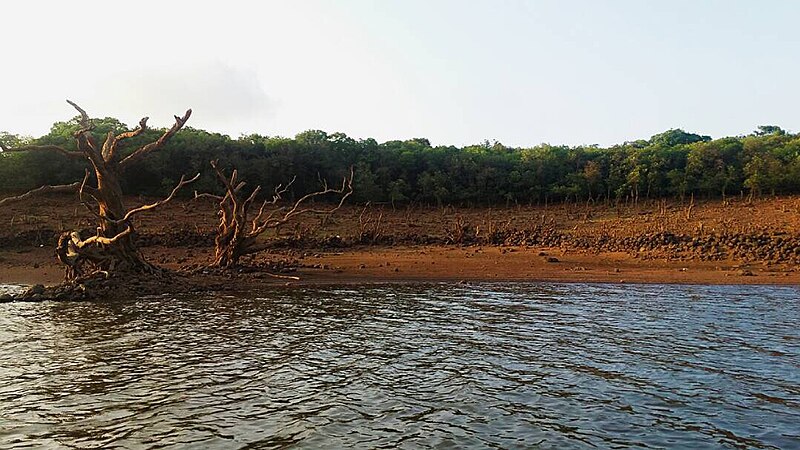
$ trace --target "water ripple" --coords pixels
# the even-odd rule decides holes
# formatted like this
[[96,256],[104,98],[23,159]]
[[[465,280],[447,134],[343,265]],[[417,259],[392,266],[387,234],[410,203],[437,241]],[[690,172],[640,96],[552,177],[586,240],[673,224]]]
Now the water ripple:
[[220,295],[76,303],[0,304],[0,448],[243,448],[324,447],[395,448],[800,448],[800,309],[798,288],[670,286],[480,284],[286,289],[243,298]]

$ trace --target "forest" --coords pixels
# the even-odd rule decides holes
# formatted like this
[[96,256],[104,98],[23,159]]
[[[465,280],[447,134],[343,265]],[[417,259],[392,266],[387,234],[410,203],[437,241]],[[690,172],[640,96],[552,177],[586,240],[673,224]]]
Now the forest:
[[[310,130],[289,138],[252,134],[235,138],[186,126],[158,152],[137,163],[133,175],[123,180],[123,191],[130,195],[165,196],[185,173],[202,173],[192,188],[200,192],[223,192],[207,162],[218,159],[221,167],[238,168],[240,176],[254,186],[285,185],[295,177],[290,194],[293,199],[318,188],[321,180],[340,180],[354,167],[352,202],[395,205],[412,202],[434,205],[508,205],[571,201],[580,202],[631,202],[659,198],[716,198],[800,193],[800,136],[773,125],[761,126],[751,134],[716,139],[675,129],[643,139],[603,148],[596,146],[562,146],[543,144],[528,148],[514,148],[490,141],[464,147],[434,146],[425,138],[379,142],[373,139],[354,139],[344,134]],[[52,152],[3,152],[0,159],[0,192],[22,192],[38,186],[67,183],[81,178],[87,162]],[[56,145],[68,149],[75,149],[74,133],[79,127],[79,116],[70,120],[53,124],[49,133],[37,138],[24,137],[7,132],[0,133],[0,141],[6,149],[23,145]],[[93,119],[95,134],[120,133],[131,128],[114,118]],[[155,139],[165,130],[149,129],[130,139],[132,147]]]

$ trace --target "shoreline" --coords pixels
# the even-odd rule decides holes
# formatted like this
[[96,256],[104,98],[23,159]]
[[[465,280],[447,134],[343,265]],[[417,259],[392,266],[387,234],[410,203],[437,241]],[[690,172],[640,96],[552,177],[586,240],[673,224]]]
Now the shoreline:
[[[298,267],[295,271],[278,275],[298,276],[301,280],[290,280],[271,276],[268,272],[250,268],[251,272],[225,277],[186,272],[182,268],[192,250],[156,247],[147,249],[151,259],[165,261],[162,266],[185,276],[200,288],[208,284],[228,290],[249,290],[282,286],[319,286],[340,285],[497,282],[620,284],[737,285],[769,285],[800,286],[800,272],[788,265],[718,261],[709,262],[691,261],[644,260],[622,253],[588,254],[549,248],[521,247],[394,246],[390,247],[370,247],[301,254],[296,260]],[[15,285],[55,285],[61,282],[63,273],[49,249],[39,248],[19,253],[0,253],[0,284]],[[288,255],[281,253],[271,253],[263,256],[284,261]],[[192,262],[202,266],[202,258],[194,257]]]
[[[746,201],[699,201],[690,211],[681,203],[648,202],[635,207],[566,204],[562,205],[458,208],[411,205],[403,207],[348,205],[326,220],[308,216],[263,238],[272,241],[270,250],[243,258],[244,273],[202,274],[212,258],[217,219],[213,205],[195,204],[187,200],[171,202],[155,213],[143,215],[137,223],[143,255],[153,264],[180,274],[181,283],[224,290],[257,289],[283,285],[326,285],[400,283],[512,282],[745,285],[800,285],[800,196]],[[53,254],[54,239],[65,230],[90,230],[95,219],[75,205],[72,197],[54,194],[11,204],[0,211],[0,223],[9,225],[0,231],[0,284],[55,285],[62,281],[64,272]],[[269,271],[302,278],[298,281],[271,277]],[[125,203],[137,205],[148,199],[128,198]]]
[[[596,255],[567,252],[563,254],[554,249],[541,248],[491,247],[405,247],[353,251],[324,256],[311,260],[317,264],[331,264],[331,270],[306,271],[307,277],[296,283],[307,284],[439,283],[500,282],[630,284],[737,285],[800,285],[800,273],[789,267],[769,267],[759,264],[744,264],[733,262],[640,261],[622,253]],[[556,258],[559,262],[548,262],[546,258]]]

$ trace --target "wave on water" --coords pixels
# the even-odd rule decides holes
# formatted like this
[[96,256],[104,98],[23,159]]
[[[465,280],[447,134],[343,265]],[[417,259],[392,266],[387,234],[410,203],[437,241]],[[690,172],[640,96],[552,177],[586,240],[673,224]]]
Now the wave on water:
[[0,448],[164,448],[384,447],[527,448],[800,448],[800,310],[798,287],[545,284],[480,284],[449,284],[282,288],[246,296],[147,297],[132,301],[0,304]]

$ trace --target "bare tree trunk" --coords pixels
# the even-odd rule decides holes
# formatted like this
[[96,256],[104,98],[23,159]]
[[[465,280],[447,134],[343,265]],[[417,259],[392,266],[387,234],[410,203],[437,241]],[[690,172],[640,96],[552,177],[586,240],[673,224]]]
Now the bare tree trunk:
[[[323,182],[322,190],[305,195],[289,206],[276,206],[293,183],[294,179],[285,186],[279,185],[275,188],[272,199],[264,201],[255,218],[248,219],[250,208],[261,190],[260,186],[256,187],[246,199],[242,200],[241,191],[245,184],[238,179],[238,171],[234,170],[229,178],[225,176],[215,161],[210,162],[220,181],[226,188],[226,194],[222,196],[195,193],[195,198],[211,198],[219,202],[220,222],[215,240],[215,254],[213,266],[226,269],[237,265],[242,256],[264,250],[264,246],[258,242],[258,237],[269,229],[276,228],[303,214],[331,214],[338,210],[353,192],[352,185],[353,174],[352,169],[349,178],[345,177],[340,188],[330,188]],[[305,202],[326,194],[337,194],[341,196],[337,205],[331,209],[321,210],[304,207]],[[268,212],[267,207],[275,208]]]
[[[87,170],[83,181],[61,186],[44,186],[19,196],[1,200],[0,204],[25,198],[33,194],[54,191],[78,191],[81,203],[98,219],[96,235],[85,238],[75,231],[64,233],[59,239],[56,251],[57,258],[66,266],[66,279],[71,280],[99,271],[109,274],[113,272],[152,272],[156,268],[147,262],[135,244],[135,232],[132,219],[135,214],[157,207],[171,200],[180,188],[197,179],[199,175],[190,180],[182,178],[168,198],[149,205],[144,205],[128,211],[125,206],[119,178],[130,165],[163,146],[176,132],[180,130],[191,115],[191,109],[182,117],[175,116],[175,124],[156,140],[138,148],[121,160],[118,152],[124,140],[140,135],[146,128],[147,117],[143,118],[136,129],[116,135],[110,131],[100,147],[92,133],[93,126],[86,112],[76,104],[67,100],[80,114],[80,129],[74,134],[77,144],[78,151],[71,151],[54,145],[36,146],[27,146],[11,149],[0,144],[3,151],[48,151],[60,153],[68,157],[89,160],[92,170]],[[93,173],[96,186],[88,184]],[[86,270],[86,265],[91,266],[89,274]]]

